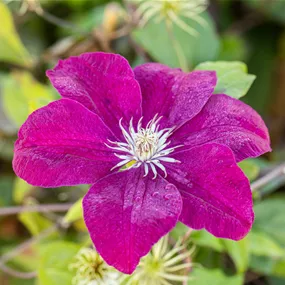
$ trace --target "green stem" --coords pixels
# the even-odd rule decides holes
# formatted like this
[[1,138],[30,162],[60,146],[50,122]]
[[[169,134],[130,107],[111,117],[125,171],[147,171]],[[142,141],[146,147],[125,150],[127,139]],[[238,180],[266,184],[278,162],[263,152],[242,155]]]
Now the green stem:
[[177,58],[180,66],[183,71],[188,72],[189,70],[187,63],[187,60],[185,56],[181,46],[177,40],[176,39],[173,30],[172,22],[166,19],[166,25],[168,34],[170,39],[173,44],[174,49],[176,53]]

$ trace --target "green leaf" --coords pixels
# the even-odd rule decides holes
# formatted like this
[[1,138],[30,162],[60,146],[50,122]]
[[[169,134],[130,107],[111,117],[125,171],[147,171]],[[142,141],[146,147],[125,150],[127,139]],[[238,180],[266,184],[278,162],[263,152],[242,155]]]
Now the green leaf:
[[2,78],[2,82],[3,87],[2,91],[3,103],[4,109],[8,118],[9,118],[19,126],[21,126],[31,112],[51,102],[54,98],[53,93],[49,90],[47,86],[41,84],[35,80],[33,78],[29,73],[25,72],[14,72],[8,77]]
[[19,220],[22,222],[32,235],[37,235],[40,233],[44,230],[52,226],[52,222],[38,213],[32,212],[34,213],[21,213],[19,216]]
[[52,284],[68,285],[72,284],[72,280],[73,276],[72,272],[69,271],[68,267],[71,262],[73,258],[79,250],[80,246],[74,243],[67,242],[61,241],[57,241],[59,242],[54,242],[44,247],[41,251],[41,257],[39,263],[39,268],[38,275],[41,285],[54,285]]
[[198,65],[195,69],[198,70],[212,70],[217,72],[217,76],[218,80],[217,85],[214,92],[215,94],[224,93],[234,98],[240,98],[246,94],[256,77],[255,75],[251,75],[247,73],[247,67],[244,63],[236,61],[231,62],[221,61],[215,62],[205,62]]
[[249,241],[250,245],[250,253],[259,256],[266,256],[274,258],[280,258],[284,256],[285,256],[285,250],[277,243],[270,237],[270,235],[260,232],[255,231],[251,231],[248,236]]
[[36,284],[34,279],[26,279],[26,280],[24,279],[10,278],[8,282],[10,282],[7,284],[12,285],[36,285],[37,283]]
[[213,250],[209,249],[211,248],[202,247],[198,247],[195,256],[195,262],[198,266],[200,264],[208,268],[222,268],[223,266],[223,256],[220,252]]
[[[222,252],[224,248],[223,243],[222,245],[222,240],[215,237],[209,233],[205,230],[198,230],[200,231],[192,230],[191,234],[189,239],[196,245],[200,245],[199,246],[211,248],[219,252]],[[183,224],[179,222],[180,223],[177,223],[175,227],[170,233],[171,237],[172,237],[176,240],[184,236],[189,229],[189,227],[188,227]]]
[[[198,32],[198,36],[192,36],[187,33],[173,23],[173,31],[175,40],[178,42],[187,61],[188,67],[194,66],[201,62],[215,59],[217,55],[219,47],[219,41],[216,33],[214,29],[214,23],[210,16],[205,12],[202,16],[207,23],[205,26],[201,26],[191,19],[183,18],[183,21],[187,24],[192,27]],[[143,28],[137,29],[132,33],[132,35],[136,42],[144,48],[155,60],[173,67],[179,67],[179,61],[174,46],[173,41],[168,33],[165,21],[158,23],[152,19]]]
[[255,271],[262,274],[285,278],[285,257],[282,258],[284,259],[275,259],[264,256],[251,256],[250,262],[250,266],[251,270]]
[[139,65],[144,64],[146,62],[145,58],[144,58],[141,56],[136,56],[136,57],[132,63],[132,68],[134,68]]
[[224,250],[224,246],[221,239],[215,237],[206,231],[204,230],[200,230],[198,231],[193,231],[191,234],[191,241],[193,241],[193,243],[200,246],[207,247],[211,248],[219,252],[221,252]]
[[228,276],[226,275],[220,270],[219,269],[211,270],[203,268],[195,268],[191,274],[190,277],[191,277],[188,283],[190,285],[210,285],[208,284],[215,285],[225,285],[223,284],[232,285],[241,285],[243,284],[243,280],[244,278],[242,274],[232,276]]
[[74,203],[72,207],[69,209],[64,218],[64,222],[67,223],[71,223],[76,221],[82,219],[83,215],[82,204],[82,199],[79,199],[78,201]]
[[250,181],[252,181],[256,179],[258,177],[260,169],[258,165],[256,164],[254,159],[248,159],[243,161],[238,164],[239,166]]
[[[23,212],[18,215],[19,220],[22,222],[32,235],[37,235],[43,231],[44,230],[51,227],[53,224],[50,220],[39,213],[37,212]],[[30,198],[27,204],[26,202],[26,205],[36,205],[34,201]],[[54,235],[54,232],[53,234],[50,235]]]
[[226,251],[232,259],[235,264],[238,273],[242,273],[246,271],[249,263],[249,242],[248,238],[244,238],[244,239],[237,242],[238,241],[226,240],[227,239],[222,240],[223,243],[225,247]]
[[18,204],[22,203],[26,195],[34,188],[33,186],[29,184],[25,181],[18,177],[16,177],[14,182],[13,191],[13,200]]
[[282,246],[285,247],[285,210],[284,212],[285,199],[283,195],[282,197],[267,199],[259,203],[254,207],[255,215],[255,221],[253,227],[255,231],[263,232],[268,235]]
[[284,256],[283,260],[281,260],[275,263],[275,265],[273,267],[272,275],[281,277],[285,277],[285,258]]
[[266,278],[270,281],[270,285],[284,285],[285,283],[285,279],[276,277],[268,277],[270,278]]
[[102,6],[96,6],[95,8],[91,9],[90,9],[86,12],[77,14],[73,17],[72,22],[77,26],[81,28],[82,28],[82,30],[90,31],[97,27],[102,23],[104,16],[105,5],[100,5]]
[[249,266],[252,271],[253,269],[253,271],[267,275],[272,275],[273,269],[275,265],[276,261],[268,257],[264,256],[259,256],[251,255],[250,260]]
[[178,222],[175,227],[170,233],[171,237],[175,239],[176,240],[177,240],[186,234],[187,230],[189,230],[189,228],[182,223],[180,222]]
[[31,59],[27,51],[23,45],[15,29],[12,16],[7,6],[0,0],[0,16],[1,20],[0,39],[0,61],[5,61],[21,65],[26,65],[26,66],[31,64]]
[[19,216],[19,220],[22,222],[32,235],[37,235],[44,230],[52,226],[52,222],[38,213],[34,212],[30,213],[26,212],[27,213],[21,213]]

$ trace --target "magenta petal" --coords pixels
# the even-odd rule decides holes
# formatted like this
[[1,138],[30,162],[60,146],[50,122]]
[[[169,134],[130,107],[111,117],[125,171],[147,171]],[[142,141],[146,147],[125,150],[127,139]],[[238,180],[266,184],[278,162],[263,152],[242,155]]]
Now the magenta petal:
[[13,167],[16,174],[29,183],[33,185],[47,187],[52,187],[85,183],[93,183],[98,179],[110,173],[110,169],[116,164],[118,160],[108,148],[103,144],[109,139],[114,139],[114,136],[97,115],[91,112],[78,102],[67,99],[61,99],[50,104],[32,113],[28,118],[19,131],[18,138],[15,144],[15,152],[13,162]]
[[215,72],[209,71],[196,71],[189,73],[185,73],[178,69],[172,69],[164,65],[156,63],[148,63],[134,68],[135,76],[141,87],[143,99],[142,107],[143,109],[143,114],[147,123],[156,113],[163,117],[161,123],[162,127],[169,127],[178,126],[195,116],[200,111],[212,94],[214,90],[217,81]]
[[141,96],[139,84],[134,78],[133,72],[127,60],[120,55],[103,53],[98,53],[86,53],[76,57],[71,57],[65,60],[61,60],[53,70],[47,71],[47,75],[51,81],[53,85],[63,97],[72,99],[78,101],[92,111],[99,115],[107,126],[119,137],[122,135],[118,126],[118,121],[123,117],[123,124],[127,124],[133,116],[135,123],[141,116]]
[[168,164],[168,176],[167,180],[175,185],[181,194],[183,202],[183,209],[179,220],[195,230],[204,228],[217,237],[238,240],[242,238],[248,233],[251,228],[254,218],[252,196],[248,180],[240,169],[236,164],[234,156],[232,152],[228,147],[217,144],[205,144],[205,145],[182,151],[173,156],[182,162],[178,167],[173,164]]
[[226,145],[232,149],[238,162],[249,157],[256,157],[271,150],[270,145],[270,140],[267,128],[261,117],[251,107],[240,101],[223,94],[213,95],[199,114],[176,131],[172,138],[173,144],[183,144],[190,147],[197,146],[205,143],[214,142]]
[[175,186],[167,183],[163,178],[159,177],[155,180],[144,178],[141,169],[135,169],[110,175],[100,180],[94,184],[86,195],[83,201],[84,219],[96,249],[105,260],[109,264],[113,266],[122,272],[130,274],[134,271],[141,257],[147,254],[150,250],[153,244],[170,231],[175,226],[181,211],[181,197]]

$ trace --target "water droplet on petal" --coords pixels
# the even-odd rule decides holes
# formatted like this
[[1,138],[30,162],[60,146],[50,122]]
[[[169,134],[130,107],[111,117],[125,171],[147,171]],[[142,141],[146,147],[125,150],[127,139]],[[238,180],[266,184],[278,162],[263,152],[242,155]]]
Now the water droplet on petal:
[[158,197],[159,193],[160,192],[154,192],[153,194],[152,192],[152,197]]
[[165,187],[165,190],[170,191],[168,190],[173,190],[174,187],[175,189],[175,186],[171,184],[167,184]]
[[169,200],[172,196],[172,194],[166,194],[165,196],[164,194],[164,199],[167,200]]
[[187,185],[188,188],[192,188],[193,187],[193,183],[191,182],[190,181]]

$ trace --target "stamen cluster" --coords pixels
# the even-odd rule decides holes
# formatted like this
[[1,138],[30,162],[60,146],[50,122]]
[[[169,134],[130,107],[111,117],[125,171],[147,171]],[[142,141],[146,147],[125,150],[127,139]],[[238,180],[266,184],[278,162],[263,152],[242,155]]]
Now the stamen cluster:
[[120,170],[128,170],[132,168],[144,167],[145,176],[147,176],[150,168],[154,175],[153,180],[158,176],[157,168],[163,171],[166,178],[167,174],[166,169],[162,162],[176,163],[180,161],[168,156],[170,154],[177,148],[182,146],[180,145],[169,148],[167,148],[171,142],[167,141],[174,131],[175,127],[159,130],[160,126],[158,123],[162,118],[156,114],[153,119],[149,121],[145,128],[142,127],[142,117],[138,122],[136,130],[133,125],[133,119],[130,120],[128,132],[122,125],[122,119],[120,120],[119,125],[126,142],[117,142],[109,141],[113,146],[106,144],[106,146],[121,153],[115,153],[115,155],[123,161],[114,166],[111,170],[121,167]]
[[[169,237],[165,236],[156,243],[153,247],[151,251],[147,256],[143,257],[135,272],[131,276],[131,277],[124,275],[120,278],[121,284],[131,285],[148,284],[167,285],[171,285],[173,281],[176,284],[186,284],[189,280],[189,272],[193,266],[191,258],[195,248],[188,249],[187,246],[188,242],[181,239],[178,240],[173,247],[169,248]],[[123,282],[129,280],[125,283]]]
[[130,0],[139,5],[136,11],[138,18],[140,18],[139,26],[143,26],[153,18],[157,22],[164,20],[172,24],[173,23],[192,36],[197,36],[198,32],[191,26],[186,22],[187,18],[192,20],[205,27],[208,24],[200,14],[207,9],[208,4],[208,0],[160,0],[156,1],[150,0]]
[[98,253],[94,249],[88,248],[82,248],[75,257],[74,262],[70,264],[69,269],[76,273],[72,281],[72,285],[107,285],[105,284],[112,285],[116,285],[118,284],[117,280],[119,275],[119,273],[105,263]]

